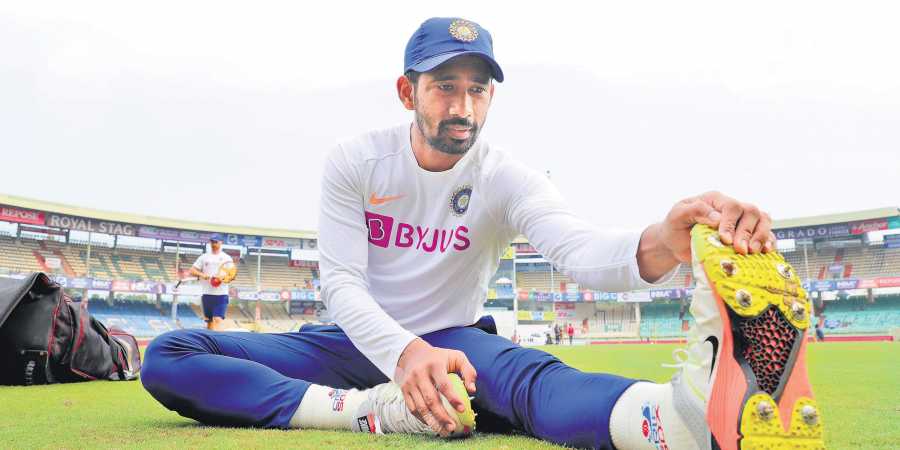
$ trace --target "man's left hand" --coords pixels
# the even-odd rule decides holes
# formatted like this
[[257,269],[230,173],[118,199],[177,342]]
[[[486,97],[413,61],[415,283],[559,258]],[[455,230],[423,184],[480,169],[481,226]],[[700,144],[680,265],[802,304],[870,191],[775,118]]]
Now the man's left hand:
[[721,241],[727,245],[732,245],[737,253],[745,255],[749,253],[766,253],[774,250],[776,238],[771,230],[772,224],[770,216],[752,204],[740,202],[713,190],[702,195],[683,200],[675,205],[659,227],[659,236],[661,241],[672,253],[679,262],[685,263],[691,260],[691,241],[690,230],[697,222],[718,229]]

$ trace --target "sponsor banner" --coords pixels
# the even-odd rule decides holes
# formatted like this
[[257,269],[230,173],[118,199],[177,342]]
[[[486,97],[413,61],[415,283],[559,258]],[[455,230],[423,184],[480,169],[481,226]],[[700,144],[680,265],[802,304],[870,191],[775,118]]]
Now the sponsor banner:
[[290,314],[295,315],[295,314],[302,315],[316,315],[316,309],[322,309],[324,305],[320,303],[318,304],[313,301],[302,301],[292,300],[289,305]]
[[819,291],[831,291],[835,290],[835,284],[833,280],[814,280],[810,285],[810,290]]
[[93,219],[50,213],[46,220],[46,225],[52,227],[89,232],[94,232],[115,235],[137,236],[137,228],[135,225],[116,222],[102,221]]
[[840,273],[844,271],[844,267],[843,264],[833,264],[828,267],[828,272],[833,273]]
[[606,301],[617,301],[619,298],[619,294],[599,291],[584,291],[573,293],[565,292],[561,293],[557,292],[556,293],[533,291],[518,290],[517,296],[519,300],[529,300],[541,302],[583,302]]
[[888,219],[888,228],[891,229],[900,228],[900,216],[896,217],[893,217]]
[[165,293],[165,286],[160,283],[149,281],[115,280],[111,282],[110,290],[117,292],[153,293]]
[[275,249],[298,248],[303,248],[303,243],[301,239],[289,238],[262,237],[261,240],[261,246],[264,248]]
[[866,289],[877,288],[878,286],[876,280],[868,279],[862,279],[864,280],[859,280],[857,287],[859,289]]
[[136,234],[141,237],[157,239],[199,243],[208,241],[211,237],[215,236],[222,238],[219,234],[215,233],[184,230],[179,230],[146,226],[139,226]]
[[512,247],[507,247],[502,255],[501,255],[500,259],[503,260],[510,260],[514,259],[515,255],[515,249]]
[[113,280],[114,281],[87,278],[73,277],[69,277],[62,275],[51,275],[50,278],[64,288],[101,290],[121,292],[149,293],[153,294],[166,292],[166,288],[165,284],[149,281]]
[[290,300],[316,300],[316,292],[313,290],[291,290],[290,293]]
[[42,212],[6,206],[2,206],[0,209],[0,220],[10,222],[38,225],[45,225],[45,214]]
[[851,234],[857,235],[867,233],[867,232],[883,230],[888,229],[888,223],[887,219],[873,219],[875,220],[870,220],[853,223],[851,227]]
[[111,290],[116,291],[123,292],[127,292],[131,291],[131,282],[126,280],[114,280],[111,284]]
[[47,268],[54,269],[58,269],[62,267],[62,261],[57,257],[46,257],[44,261],[45,264]]
[[803,227],[796,227],[773,230],[777,239],[788,239],[819,238],[844,237],[850,235],[851,227],[849,223],[844,223],[840,224],[832,224]]
[[306,268],[318,268],[318,261],[310,261],[298,260],[291,259],[289,262],[289,266],[293,267]]
[[252,247],[256,248],[261,246],[262,239],[258,236],[241,235],[233,234],[222,234],[223,243],[225,244],[237,246]]
[[595,301],[618,301],[618,293],[604,292],[600,292],[594,291],[594,297]]
[[835,280],[835,286],[837,290],[849,290],[856,289],[859,284],[859,280],[855,279],[845,279],[843,280]]
[[900,234],[891,234],[884,236],[884,248],[900,248]]
[[256,290],[246,289],[238,289],[235,296],[240,300],[257,300],[277,302],[282,300],[282,291],[265,291],[257,292]]
[[892,287],[900,287],[900,277],[880,277],[875,279],[876,284],[879,288]]
[[517,316],[518,320],[523,321],[552,321],[556,319],[556,313],[547,311],[523,311],[519,310]]
[[564,310],[570,310],[574,311],[576,309],[576,305],[573,303],[558,303],[554,304],[554,310],[558,312]]
[[634,291],[628,292],[619,293],[617,300],[620,302],[650,302],[651,298],[650,291]]
[[67,287],[75,289],[83,289],[88,288],[91,284],[91,280],[86,278],[69,278]]
[[683,293],[682,289],[675,288],[671,289],[650,289],[650,298],[655,300],[658,299],[679,299],[683,297]]
[[135,281],[131,283],[131,292],[152,293],[165,293],[165,285],[160,283],[149,281]]
[[259,299],[263,301],[270,301],[274,302],[281,301],[281,291],[263,291],[259,293]]

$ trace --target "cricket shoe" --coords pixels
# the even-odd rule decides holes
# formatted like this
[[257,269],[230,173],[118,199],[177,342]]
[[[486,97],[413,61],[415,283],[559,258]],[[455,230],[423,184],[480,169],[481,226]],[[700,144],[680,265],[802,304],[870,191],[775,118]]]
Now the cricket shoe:
[[679,364],[683,370],[673,378],[673,401],[699,447],[725,450],[744,449],[823,449],[823,424],[807,377],[806,360],[807,331],[810,324],[810,302],[793,268],[776,252],[742,255],[735,252],[732,246],[723,244],[717,231],[704,225],[696,225],[692,230],[692,265],[696,285],[690,310],[696,322],[688,336],[688,345]]
[[[439,435],[439,432],[413,415],[408,408],[401,389],[397,383],[389,382],[370,388],[368,394],[368,399],[360,406],[357,420],[354,431],[374,433],[399,433]],[[455,422],[455,431],[444,437],[464,437],[469,435],[475,430],[475,414],[472,409],[470,399],[461,379],[455,374],[449,374],[450,383],[455,393],[463,399],[465,410],[461,413],[455,410],[444,396],[440,395],[443,406],[446,412]]]

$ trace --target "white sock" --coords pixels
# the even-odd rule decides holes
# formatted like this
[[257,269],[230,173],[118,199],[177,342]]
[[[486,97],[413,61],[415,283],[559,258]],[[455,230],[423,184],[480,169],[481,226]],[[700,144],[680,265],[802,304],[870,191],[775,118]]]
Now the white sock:
[[612,409],[609,428],[613,445],[620,449],[672,449],[693,448],[697,445],[673,404],[672,386],[668,383],[662,384],[647,382],[637,382],[628,388],[621,396]]
[[368,399],[368,391],[336,389],[312,383],[305,393],[297,410],[290,420],[290,427],[295,428],[327,429],[336,430],[356,430],[357,414],[361,405]]

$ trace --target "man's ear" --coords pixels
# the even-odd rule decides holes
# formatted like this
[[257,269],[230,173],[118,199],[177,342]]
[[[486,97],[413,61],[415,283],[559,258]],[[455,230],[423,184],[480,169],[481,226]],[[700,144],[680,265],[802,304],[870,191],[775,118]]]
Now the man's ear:
[[397,79],[396,86],[399,99],[407,110],[414,110],[415,108],[413,98],[415,86],[406,76],[401,76]]

